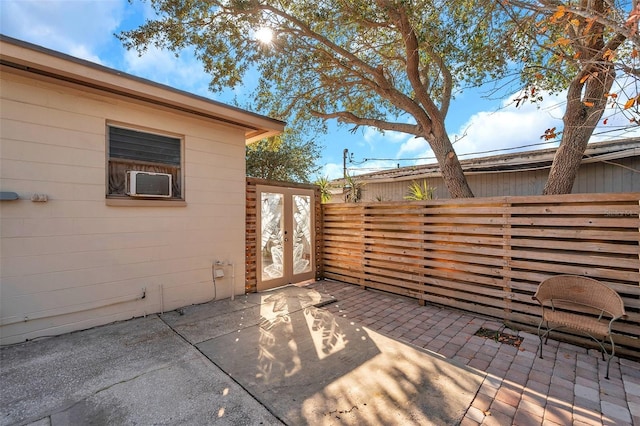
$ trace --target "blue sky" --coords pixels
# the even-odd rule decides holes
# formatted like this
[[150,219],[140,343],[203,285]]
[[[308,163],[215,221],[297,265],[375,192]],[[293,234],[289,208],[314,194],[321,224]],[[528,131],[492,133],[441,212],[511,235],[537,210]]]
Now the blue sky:
[[[115,37],[114,33],[135,28],[154,14],[147,3],[135,0],[131,4],[125,0],[0,0],[0,33],[23,40],[157,82],[222,102],[231,103],[235,98],[241,103],[250,96],[250,89],[253,85],[249,75],[245,85],[221,94],[214,94],[208,90],[209,78],[189,50],[182,52],[178,58],[173,53],[150,48],[141,58],[135,51],[127,51]],[[483,99],[479,91],[473,90],[459,94],[451,105],[446,125],[457,153],[463,159],[481,155],[474,153],[498,150],[506,150],[485,155],[491,155],[523,149],[519,147],[540,143],[540,137],[548,127],[562,127],[563,98],[549,97],[538,106],[527,104],[518,108],[510,104],[509,99],[490,101]],[[320,137],[319,143],[323,146],[320,175],[332,178],[341,178],[343,171],[343,152],[345,147],[353,157],[353,163],[347,163],[350,173],[354,174],[416,164],[434,163],[433,154],[425,140],[393,132],[382,134],[374,129],[363,129],[353,134],[332,124],[330,134]],[[607,132],[593,140],[612,139],[622,136]],[[549,144],[524,149],[534,149],[555,146]],[[607,130],[616,124],[610,118]],[[407,162],[399,159],[416,159]]]

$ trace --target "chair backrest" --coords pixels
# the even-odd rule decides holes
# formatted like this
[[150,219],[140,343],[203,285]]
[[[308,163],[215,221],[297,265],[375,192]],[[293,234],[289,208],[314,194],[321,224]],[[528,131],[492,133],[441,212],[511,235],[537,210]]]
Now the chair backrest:
[[549,278],[540,283],[534,298],[544,305],[552,302],[557,306],[557,301],[561,306],[563,303],[572,304],[578,304],[592,308],[598,311],[603,311],[615,318],[619,318],[625,315],[624,302],[617,292],[605,284],[591,278],[573,275],[557,275]]

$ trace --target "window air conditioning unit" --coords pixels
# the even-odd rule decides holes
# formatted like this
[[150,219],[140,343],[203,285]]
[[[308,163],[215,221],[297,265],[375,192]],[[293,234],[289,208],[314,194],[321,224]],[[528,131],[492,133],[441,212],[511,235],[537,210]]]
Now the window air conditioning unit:
[[168,198],[172,197],[172,174],[137,171],[127,171],[127,177],[126,181],[127,187],[127,195],[134,197],[161,197]]

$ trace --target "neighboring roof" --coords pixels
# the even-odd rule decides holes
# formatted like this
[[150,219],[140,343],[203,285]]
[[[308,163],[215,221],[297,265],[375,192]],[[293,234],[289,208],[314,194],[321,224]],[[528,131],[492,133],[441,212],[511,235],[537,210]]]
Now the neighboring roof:
[[81,86],[89,90],[95,90],[125,97],[134,101],[153,104],[154,106],[188,113],[245,129],[245,139],[247,144],[281,133],[285,126],[284,122],[215,101],[100,65],[39,46],[9,37],[0,34],[0,62],[3,71],[13,70],[17,72],[28,73],[46,78],[54,79],[63,84],[74,86]]
[[[540,150],[521,152],[462,160],[461,164],[465,174],[526,171],[550,168],[557,148],[549,148]],[[595,142],[589,144],[583,156],[582,164],[629,157],[640,156],[640,138],[630,138],[603,142]],[[438,163],[423,165],[411,166],[358,175],[358,180],[362,182],[379,183],[408,180],[441,176]]]

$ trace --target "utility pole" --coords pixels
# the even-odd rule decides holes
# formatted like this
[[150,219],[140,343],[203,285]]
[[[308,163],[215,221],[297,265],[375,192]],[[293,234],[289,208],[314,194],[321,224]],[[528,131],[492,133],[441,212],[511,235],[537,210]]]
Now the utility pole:
[[343,177],[344,175],[345,184],[346,186],[347,172],[347,168],[346,163],[348,155],[348,151],[349,152],[347,148],[345,148],[343,152]]
[[346,202],[348,197],[347,188],[347,168],[346,163],[348,155],[348,150],[346,147],[343,152],[343,178],[344,176],[343,185],[343,194]]

